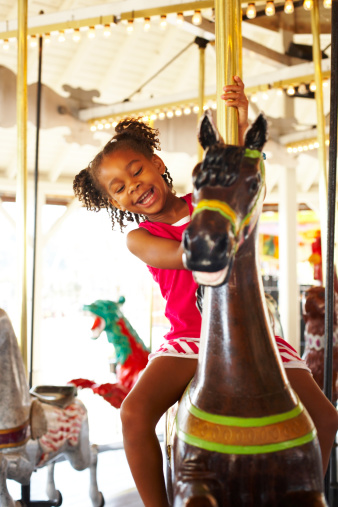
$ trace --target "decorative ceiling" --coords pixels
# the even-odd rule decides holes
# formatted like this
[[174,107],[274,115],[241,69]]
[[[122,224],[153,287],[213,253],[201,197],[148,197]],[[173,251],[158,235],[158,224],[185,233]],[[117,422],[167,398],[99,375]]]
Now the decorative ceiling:
[[[29,111],[27,163],[30,183],[32,182],[35,163],[36,116],[39,51],[38,36],[43,34],[42,67],[42,94],[39,163],[39,186],[48,199],[72,199],[72,181],[75,174],[89,163],[103,144],[113,135],[113,123],[121,116],[135,113],[151,116],[162,135],[162,155],[182,193],[190,189],[191,171],[197,159],[196,123],[197,117],[193,110],[198,94],[199,72],[199,53],[196,36],[208,41],[205,52],[205,89],[207,106],[213,107],[216,90],[216,58],[214,44],[213,2],[204,0],[192,2],[165,0],[144,0],[141,4],[135,0],[29,0],[28,5],[28,85]],[[243,3],[243,77],[250,100],[249,116],[252,121],[261,109],[269,119],[270,140],[267,147],[268,203],[278,202],[278,182],[284,167],[294,167],[297,172],[298,199],[313,208],[318,206],[319,165],[317,160],[316,139],[317,114],[314,93],[308,89],[313,78],[311,16],[303,7],[303,2],[294,2],[294,13],[284,13],[284,1],[275,1],[276,12],[272,17],[265,14],[266,1],[257,1],[257,18],[249,20],[246,16],[247,3]],[[15,196],[17,170],[16,155],[16,138],[17,2],[0,0],[0,198],[5,199]],[[323,76],[327,85],[330,72],[331,12],[319,0],[320,26],[320,42],[323,60]],[[329,85],[324,86],[324,111],[327,126],[329,119]],[[201,10],[202,22],[196,26],[192,21],[195,10]],[[286,92],[289,85],[295,86],[295,96],[289,96]],[[182,23],[177,22],[180,11],[185,16]],[[148,30],[145,26],[146,17],[150,18]],[[161,17],[162,9],[167,19]]]

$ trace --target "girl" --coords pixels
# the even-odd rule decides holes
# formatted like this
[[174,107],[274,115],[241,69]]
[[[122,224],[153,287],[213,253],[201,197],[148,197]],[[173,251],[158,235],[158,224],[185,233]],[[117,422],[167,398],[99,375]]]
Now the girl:
[[[126,220],[136,220],[140,227],[128,233],[127,244],[130,251],[146,263],[155,280],[159,283],[162,294],[166,300],[166,315],[172,325],[161,348],[151,355],[148,365],[121,407],[121,414],[125,451],[137,488],[146,507],[169,507],[163,473],[161,449],[155,431],[156,425],[161,417],[180,397],[194,374],[197,363],[201,318],[196,306],[196,285],[190,272],[183,267],[181,239],[183,231],[189,222],[192,209],[190,194],[179,198],[172,189],[172,180],[161,158],[153,152],[159,148],[157,132],[138,120],[122,120],[116,127],[116,134],[90,164],[88,168],[81,171],[74,180],[74,192],[88,209],[97,210],[105,207],[110,212],[113,226],[118,223],[122,231]],[[323,456],[323,467],[326,468],[338,423],[337,413],[314,382],[305,364],[292,347],[282,340],[279,347],[291,384],[308,410],[317,428]],[[239,142],[243,144],[245,130],[248,126],[248,104],[241,79],[235,75],[233,85],[225,86],[223,97],[227,106],[236,107],[238,112]]]

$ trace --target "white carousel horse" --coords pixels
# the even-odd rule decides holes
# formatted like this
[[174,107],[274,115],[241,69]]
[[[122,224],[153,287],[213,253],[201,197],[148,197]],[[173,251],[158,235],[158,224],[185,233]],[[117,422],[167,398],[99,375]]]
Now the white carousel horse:
[[55,489],[53,469],[55,460],[63,454],[70,462],[74,469],[79,470],[90,469],[90,481],[89,494],[94,507],[104,506],[103,496],[98,490],[96,478],[97,455],[94,448],[90,447],[87,411],[82,402],[76,399],[76,388],[72,386],[38,386],[30,395],[25,375],[23,363],[15,334],[10,321],[5,311],[0,308],[0,507],[36,506],[35,502],[14,501],[7,488],[6,479],[12,479],[24,485],[28,485],[33,471],[45,465],[49,465],[48,482],[46,490],[50,503],[44,501],[44,505],[61,505],[62,499],[60,492]]

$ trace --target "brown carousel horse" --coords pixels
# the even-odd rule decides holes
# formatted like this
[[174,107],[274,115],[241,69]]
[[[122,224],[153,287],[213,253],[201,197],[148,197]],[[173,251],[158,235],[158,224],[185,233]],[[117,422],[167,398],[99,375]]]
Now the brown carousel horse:
[[[305,349],[303,357],[312,372],[314,379],[322,390],[324,383],[324,368],[325,324],[325,288],[322,286],[313,286],[308,289],[303,296],[302,307],[302,313],[305,324],[304,336],[305,342]],[[333,338],[333,365],[332,388],[332,399],[333,403],[337,403],[338,399],[338,323],[337,316],[338,294],[338,281],[335,275],[335,298],[334,315]]]
[[264,168],[261,152],[267,136],[267,123],[261,114],[247,133],[244,146],[226,146],[213,125],[211,113],[207,112],[202,119],[199,136],[202,147],[206,150],[204,160],[194,169],[194,213],[184,235],[185,261],[187,267],[193,271],[197,282],[205,286],[200,353],[197,371],[180,402],[177,417],[172,459],[174,507],[258,507],[325,506],[319,444],[313,423],[288,382],[278,352],[269,321],[256,253],[257,222],[260,215],[265,191]]

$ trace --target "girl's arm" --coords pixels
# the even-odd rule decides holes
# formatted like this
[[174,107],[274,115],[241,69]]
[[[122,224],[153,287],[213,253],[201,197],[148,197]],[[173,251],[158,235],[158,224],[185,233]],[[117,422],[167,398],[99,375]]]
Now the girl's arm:
[[225,100],[226,107],[236,107],[238,114],[238,130],[239,144],[242,145],[244,144],[244,135],[249,125],[248,120],[248,100],[244,92],[244,84],[239,76],[233,76],[234,84],[225,86],[223,88],[224,92],[220,97]]
[[290,383],[292,387],[299,397],[309,414],[317,430],[318,438],[321,450],[322,457],[323,471],[325,475],[336,433],[338,429],[338,412],[326,397],[317,384],[309,372],[303,369],[291,368],[286,368],[285,370]]
[[182,261],[183,247],[181,243],[177,241],[165,238],[154,236],[145,229],[139,228],[129,232],[127,236],[127,246],[130,251],[148,265],[155,268],[166,269],[185,269]]

